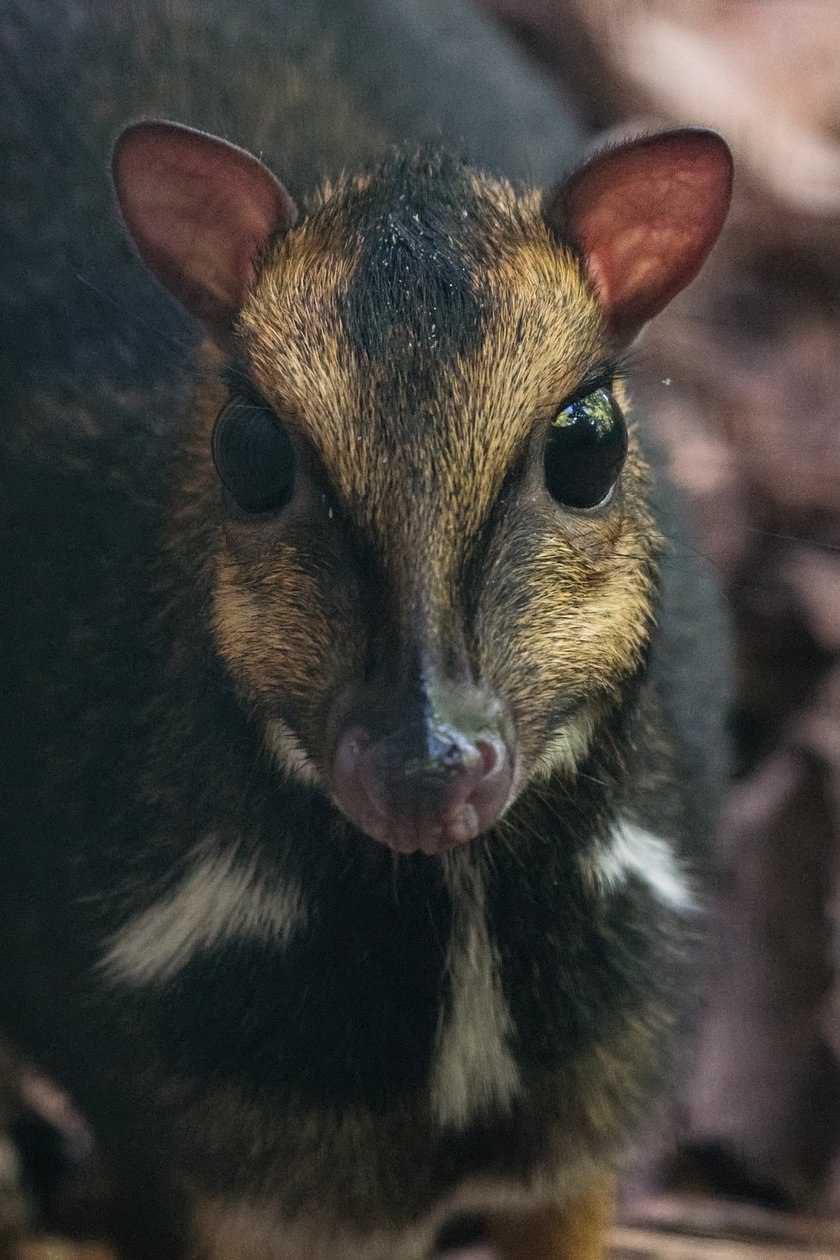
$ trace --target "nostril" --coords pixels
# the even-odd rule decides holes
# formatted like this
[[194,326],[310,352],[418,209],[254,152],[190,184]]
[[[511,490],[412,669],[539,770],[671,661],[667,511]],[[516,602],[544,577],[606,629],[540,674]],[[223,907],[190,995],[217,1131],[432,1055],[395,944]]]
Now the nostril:
[[498,773],[502,769],[507,758],[506,748],[499,740],[488,738],[478,738],[475,742],[475,747],[479,755],[482,778],[488,778]]

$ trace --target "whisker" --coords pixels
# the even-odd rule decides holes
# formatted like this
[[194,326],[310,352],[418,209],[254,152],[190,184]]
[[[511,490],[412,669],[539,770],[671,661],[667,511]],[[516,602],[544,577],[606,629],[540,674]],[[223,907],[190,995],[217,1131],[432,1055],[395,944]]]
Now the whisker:
[[84,274],[76,272],[75,279],[96,295],[99,299],[124,315],[128,316],[134,324],[147,330],[188,356],[195,347],[195,341],[179,339],[163,329],[140,316],[131,307],[120,302],[114,297],[100,288]]

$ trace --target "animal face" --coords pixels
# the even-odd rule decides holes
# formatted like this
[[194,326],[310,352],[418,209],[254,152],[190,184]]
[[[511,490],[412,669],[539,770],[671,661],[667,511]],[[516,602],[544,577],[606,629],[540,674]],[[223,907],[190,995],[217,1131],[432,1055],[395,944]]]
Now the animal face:
[[[330,185],[297,227],[282,201],[264,217],[288,220],[260,246],[244,285],[240,258],[220,286],[217,261],[195,309],[237,312],[230,331],[218,313],[207,319],[231,356],[227,390],[212,388],[195,411],[195,481],[204,487],[207,513],[217,519],[212,625],[219,653],[285,772],[317,783],[360,830],[400,851],[438,852],[489,829],[527,786],[554,772],[571,776],[606,714],[619,705],[643,661],[651,631],[658,539],[646,506],[647,476],[616,379],[616,342],[673,292],[675,261],[661,273],[662,223],[655,223],[632,266],[622,258],[632,226],[614,207],[605,220],[619,241],[611,252],[603,246],[604,194],[590,207],[585,178],[566,187],[590,261],[573,248],[542,199],[433,153],[392,157],[374,171]],[[158,261],[155,269],[189,302],[195,285]],[[655,237],[659,271],[644,262]],[[139,242],[148,259],[155,253],[140,231]]]

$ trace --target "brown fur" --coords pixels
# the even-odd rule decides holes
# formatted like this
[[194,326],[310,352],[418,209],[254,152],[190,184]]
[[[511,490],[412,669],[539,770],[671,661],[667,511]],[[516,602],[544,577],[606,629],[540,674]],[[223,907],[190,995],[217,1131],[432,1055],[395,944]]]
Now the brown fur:
[[[457,121],[477,158],[514,173],[532,164],[519,84],[505,97],[486,60],[424,29],[422,46],[382,33],[414,6],[362,5],[304,0],[236,7],[186,0],[129,8],[97,2],[30,10],[62,50],[61,105],[41,102],[42,55],[14,36],[26,75],[0,76],[14,141],[3,275],[18,312],[6,378],[4,479],[7,666],[2,707],[8,874],[0,889],[0,1013],[12,1037],[73,1095],[116,1167],[125,1255],[226,1260],[319,1255],[414,1260],[458,1212],[539,1212],[571,1202],[612,1168],[661,1077],[686,938],[677,847],[705,824],[682,790],[674,726],[701,743],[693,695],[658,671],[659,537],[648,511],[648,475],[634,435],[614,497],[590,511],[568,510],[550,498],[543,455],[553,416],[578,389],[608,383],[615,351],[609,301],[590,286],[576,242],[613,181],[611,163],[576,176],[576,214],[453,158]],[[464,735],[455,787],[490,755],[503,757],[502,791],[472,840],[449,852],[393,852],[341,798],[339,773],[357,721],[391,755],[395,788],[429,732]],[[163,147],[116,180],[141,256],[201,318],[222,266],[232,301],[255,279],[235,326],[209,320],[221,344],[193,351],[195,331],[132,258],[108,198],[104,158],[121,124],[155,114],[182,119],[263,151],[297,200],[330,173],[286,235],[288,203],[267,175],[250,182],[280,213],[262,213],[255,272],[249,200],[220,146],[197,140],[208,184],[166,164],[168,125],[144,130]],[[290,500],[261,515],[237,509],[212,463],[215,423],[230,401],[284,449],[254,394],[272,406],[296,454]],[[447,71],[421,77],[425,105],[401,70],[386,81],[370,36],[422,66],[444,42]],[[184,249],[206,263],[197,291],[178,282]],[[550,121],[537,177],[556,177],[557,141]],[[461,66],[471,72],[453,112],[436,108]],[[702,597],[673,603],[680,634]],[[707,758],[696,748],[688,778],[703,784]],[[173,227],[174,252],[150,247]],[[489,135],[468,122],[469,97]],[[617,196],[632,214],[646,201]]]
[[[384,442],[376,395],[383,374],[397,375],[394,363],[360,364],[337,314],[359,253],[352,222],[348,227],[343,202],[367,186],[367,180],[346,181],[327,191],[315,213],[268,252],[241,318],[245,367],[294,434],[310,483],[295,508],[279,522],[228,522],[220,547],[214,596],[217,643],[232,672],[252,700],[276,714],[274,697],[286,696],[309,757],[323,770],[325,715],[334,696],[360,666],[372,628],[393,616],[400,641],[419,635],[435,660],[447,661],[463,650],[457,640],[464,617],[464,577],[477,547],[490,535],[482,593],[475,613],[476,669],[511,708],[519,749],[518,784],[525,785],[557,729],[546,723],[545,695],[561,690],[571,704],[586,703],[591,713],[616,698],[638,664],[649,632],[656,533],[644,505],[646,468],[634,443],[613,503],[594,514],[559,510],[541,491],[540,443],[545,427],[562,402],[610,353],[598,308],[576,259],[550,237],[535,193],[516,195],[509,185],[472,174],[475,195],[491,204],[499,234],[488,243],[493,266],[475,280],[492,295],[490,323],[478,351],[456,360],[431,401],[433,440],[426,429],[397,448]],[[369,593],[358,588],[347,538],[371,548],[388,608],[372,606]],[[520,460],[528,470],[503,514],[497,512],[502,486]],[[209,426],[221,399],[214,393],[200,421]],[[299,564],[300,548],[317,555],[317,566]],[[527,596],[527,620],[516,613]]]

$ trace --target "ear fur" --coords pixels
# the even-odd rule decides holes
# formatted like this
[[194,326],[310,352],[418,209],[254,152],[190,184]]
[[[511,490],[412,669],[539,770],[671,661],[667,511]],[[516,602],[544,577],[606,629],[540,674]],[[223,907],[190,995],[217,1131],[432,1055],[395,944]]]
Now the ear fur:
[[113,180],[123,217],[143,259],[162,283],[219,339],[224,339],[243,303],[254,274],[254,262],[269,237],[293,225],[297,209],[285,189],[256,158],[225,141],[193,129],[166,122],[142,122],[126,127],[116,142],[112,163]]
[[713,131],[685,128],[635,140],[594,157],[553,194],[545,206],[545,219],[560,238],[570,239],[581,251],[589,277],[597,290],[607,322],[616,341],[626,343],[697,274],[721,231],[729,206],[732,184],[732,158],[726,142]]

